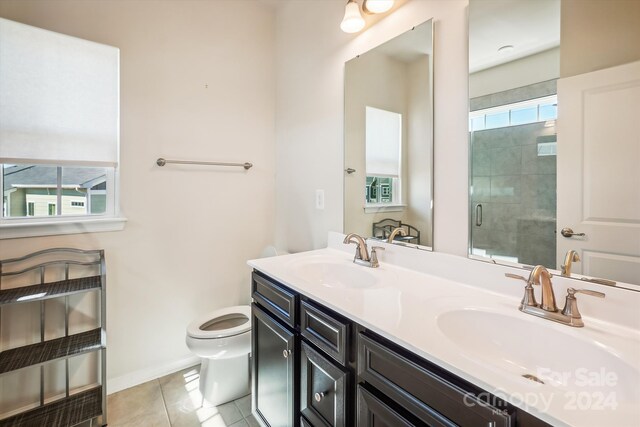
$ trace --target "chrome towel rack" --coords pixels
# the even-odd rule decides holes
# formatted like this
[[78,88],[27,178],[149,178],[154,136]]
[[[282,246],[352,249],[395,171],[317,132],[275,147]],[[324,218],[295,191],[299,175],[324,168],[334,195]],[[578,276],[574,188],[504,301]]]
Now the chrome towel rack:
[[156,164],[161,167],[169,163],[176,164],[187,164],[202,165],[221,166],[225,166],[242,167],[247,170],[254,166],[251,162],[239,163],[215,162],[194,161],[180,160],[172,160],[161,158],[157,158]]

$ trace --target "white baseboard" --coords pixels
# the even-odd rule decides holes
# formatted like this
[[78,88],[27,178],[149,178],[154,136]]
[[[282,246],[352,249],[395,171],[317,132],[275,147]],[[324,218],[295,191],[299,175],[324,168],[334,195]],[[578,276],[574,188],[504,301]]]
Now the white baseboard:
[[117,392],[158,378],[181,370],[200,363],[200,358],[194,355],[186,358],[171,362],[163,365],[146,368],[117,377],[113,378],[107,380],[107,393],[112,394]]

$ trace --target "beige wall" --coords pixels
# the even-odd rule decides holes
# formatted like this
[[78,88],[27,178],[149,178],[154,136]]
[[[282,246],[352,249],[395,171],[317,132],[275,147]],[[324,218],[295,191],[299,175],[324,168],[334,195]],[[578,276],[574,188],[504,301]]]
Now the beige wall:
[[640,59],[640,0],[562,0],[561,7],[561,60],[560,65],[561,77],[568,77],[635,61]]
[[[198,315],[225,306],[249,302],[249,271],[245,260],[257,257],[273,239],[275,188],[275,133],[274,12],[257,1],[154,1],[1,0],[2,17],[121,48],[121,213],[129,219],[124,231],[26,239],[0,240],[0,259],[55,246],[106,249],[108,273],[108,360],[109,392],[162,374],[194,359],[184,343],[186,326]],[[253,162],[255,166],[249,171],[192,166],[155,167],[156,157],[183,159]]]

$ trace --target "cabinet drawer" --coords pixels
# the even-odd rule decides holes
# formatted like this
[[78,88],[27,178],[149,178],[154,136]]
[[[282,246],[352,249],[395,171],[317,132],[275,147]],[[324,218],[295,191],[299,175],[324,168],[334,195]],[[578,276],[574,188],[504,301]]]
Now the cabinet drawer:
[[350,409],[348,405],[349,373],[345,371],[327,359],[309,345],[303,342],[301,346],[300,373],[300,413],[313,427],[349,427],[348,420]]
[[360,379],[366,381],[423,421],[435,419],[445,425],[454,423],[463,426],[477,426],[508,427],[513,425],[513,418],[510,414],[492,406],[476,397],[477,390],[466,389],[419,365],[398,352],[383,345],[361,332],[358,337],[358,372]]
[[297,321],[296,310],[298,295],[269,278],[262,275],[255,271],[252,274],[252,298],[268,311],[294,329]]
[[325,313],[309,302],[302,301],[300,313],[301,319],[300,327],[302,336],[311,342],[343,366],[347,365],[348,353],[347,354],[349,331],[349,323],[338,319]]
[[357,427],[379,427],[383,426],[404,427],[418,427],[441,426],[443,425],[435,422],[428,425],[419,421],[410,420],[392,408],[381,399],[377,397],[361,385],[358,385],[357,396]]

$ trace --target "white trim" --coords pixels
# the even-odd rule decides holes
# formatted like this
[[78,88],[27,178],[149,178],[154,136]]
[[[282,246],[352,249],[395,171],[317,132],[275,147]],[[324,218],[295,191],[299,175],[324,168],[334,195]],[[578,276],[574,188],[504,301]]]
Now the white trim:
[[[24,188],[34,188],[41,189],[46,188],[57,189],[57,186],[48,185],[48,184],[43,185],[33,184],[14,184],[10,187],[17,189]],[[63,189],[70,189],[85,188],[78,185],[61,185],[60,188]]]
[[146,368],[113,378],[107,380],[107,394],[112,394],[117,392],[163,376],[168,375],[189,367],[199,364],[201,359],[198,356],[192,355],[191,356],[162,365]]
[[45,236],[53,235],[74,234],[93,232],[98,232],[119,231],[124,229],[127,218],[121,217],[98,218],[84,217],[81,218],[76,217],[68,219],[54,221],[49,218],[43,221],[31,220],[27,222],[17,222],[13,223],[9,220],[0,225],[0,240],[5,239]]
[[399,212],[404,210],[408,206],[405,204],[396,204],[390,203],[388,204],[370,204],[365,206],[364,209],[365,213],[389,212]]

